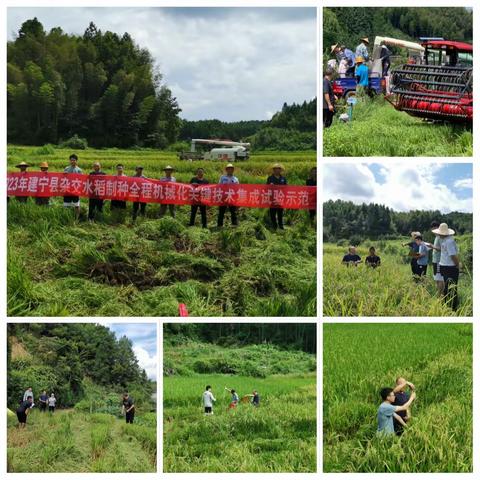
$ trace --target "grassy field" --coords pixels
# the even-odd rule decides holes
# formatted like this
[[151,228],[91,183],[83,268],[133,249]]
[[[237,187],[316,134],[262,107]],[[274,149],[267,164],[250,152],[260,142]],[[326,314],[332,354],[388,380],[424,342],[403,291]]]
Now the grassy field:
[[[164,472],[316,472],[316,380],[314,355],[283,351],[266,345],[226,349],[210,345],[192,344],[186,348],[170,347],[165,350],[165,367],[171,372],[175,369],[175,376],[164,376]],[[227,410],[230,400],[230,394],[224,390],[224,386],[236,389],[240,397],[257,389],[261,398],[261,405],[256,408],[247,403],[240,403],[235,410]],[[201,402],[202,394],[207,384],[212,385],[212,391],[217,400],[213,416],[204,416]],[[235,374],[202,374],[196,372],[208,369],[239,372]],[[262,372],[249,370],[258,369],[258,365],[266,367]],[[191,362],[186,358],[190,352]],[[197,351],[198,357],[191,356]],[[208,349],[211,355],[207,360]],[[201,364],[195,364],[197,358]]]
[[[331,127],[323,130],[323,156],[357,157],[372,156],[430,156],[434,157],[467,156],[473,156],[473,138],[472,131],[464,127],[451,124],[434,124],[398,111],[382,98],[377,98],[355,106],[352,122],[344,123],[338,120],[338,115]],[[347,108],[337,105],[340,114]]]
[[[260,209],[240,209],[240,227],[230,229],[228,215],[225,229],[214,228],[218,208],[208,208],[209,230],[200,229],[199,217],[197,227],[187,229],[190,207],[178,207],[176,220],[169,217],[158,219],[158,205],[148,205],[146,218],[132,223],[130,209],[124,223],[119,224],[110,216],[108,204],[103,220],[95,223],[85,222],[87,200],[82,200],[82,216],[79,222],[74,220],[72,212],[60,208],[61,198],[56,198],[51,208],[36,207],[32,201],[25,205],[12,200],[8,207],[8,313],[14,316],[177,316],[179,303],[185,303],[191,316],[314,316],[316,312],[316,233],[305,211],[287,211],[286,216],[286,230],[277,233],[269,229],[268,211]],[[110,149],[106,150],[88,150],[79,153],[79,166],[88,172],[93,161],[100,161],[105,171],[112,174],[116,163],[125,163],[127,175],[133,173],[134,165],[143,164],[146,176],[160,178],[164,166],[171,163],[177,170],[177,181],[188,182],[199,165],[206,169],[206,178],[216,182],[222,172],[223,163],[205,162],[188,162],[177,160],[175,153]],[[242,183],[264,183],[273,163],[279,161],[283,163],[290,184],[304,184],[310,169],[316,165],[315,152],[293,153],[272,152],[267,154],[252,154],[250,161],[238,163],[237,174]],[[13,172],[15,163],[23,160],[33,164],[36,171],[40,161],[48,161],[52,171],[61,170],[68,162],[70,151],[48,147],[27,147],[9,146],[8,151],[8,169]]]
[[[323,388],[324,472],[472,472],[472,324],[325,324],[324,329],[324,383]],[[382,439],[376,436],[376,411],[381,402],[379,392],[382,387],[393,387],[397,376],[403,376],[416,385],[417,399],[412,406],[412,420],[402,436]]]
[[407,249],[401,247],[402,240],[371,242],[365,242],[356,249],[363,261],[368,254],[368,249],[371,245],[375,246],[382,262],[382,267],[375,269],[368,268],[363,264],[355,268],[349,268],[341,263],[346,247],[325,243],[323,250],[323,314],[330,317],[382,316],[473,316],[473,305],[472,272],[469,268],[467,253],[472,251],[472,236],[456,237],[459,246],[460,260],[464,265],[460,276],[458,289],[460,301],[459,308],[454,313],[441,299],[436,293],[436,288],[432,276],[432,265],[428,267],[427,276],[422,283],[415,283],[412,278]]
[[57,410],[53,415],[42,413],[35,408],[29,416],[26,429],[17,429],[17,417],[13,414],[8,417],[7,446],[7,464],[8,472],[73,472],[77,473],[90,472],[156,472],[156,416],[153,412],[136,417],[134,425],[128,425],[122,420],[108,414],[96,413],[92,414],[80,413],[73,410]]

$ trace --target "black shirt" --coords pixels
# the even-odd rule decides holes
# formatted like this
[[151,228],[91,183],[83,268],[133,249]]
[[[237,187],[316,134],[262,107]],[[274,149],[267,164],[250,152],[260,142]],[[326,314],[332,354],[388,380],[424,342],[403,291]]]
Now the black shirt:
[[379,256],[373,255],[368,255],[365,260],[365,264],[366,264],[374,268],[380,265],[381,261]]
[[316,178],[307,178],[306,182],[306,186],[317,186],[317,182]]
[[[122,402],[124,407],[125,407],[125,410],[127,410],[134,405],[134,402],[132,397],[129,396],[125,399],[124,397]],[[134,409],[135,408],[131,409],[134,410]]]
[[324,77],[323,82],[323,97],[322,95],[323,101],[323,109],[327,109],[329,108],[327,103],[325,99],[325,95],[328,94],[331,104],[334,105],[334,95],[332,86],[331,81]]
[[253,398],[252,403],[257,406],[259,405],[260,401],[260,397],[258,393],[253,396]]
[[355,254],[346,254],[343,258],[342,262],[357,262],[361,261],[361,257],[359,255]]
[[267,178],[267,186],[268,184],[281,185],[287,185],[287,178],[281,175],[278,177],[274,176],[276,175],[272,175]]
[[22,401],[17,409],[17,413],[25,413],[27,409],[31,408],[32,404],[32,402],[27,400],[26,401]]
[[[403,406],[409,399],[409,394],[404,392],[397,392],[399,393],[395,393],[395,400],[392,404],[392,405],[397,406]],[[401,411],[396,413],[403,419],[405,419],[407,412],[405,411]]]
[[96,171],[92,171],[91,173],[90,171],[90,175],[106,175],[105,172],[101,171],[95,172]]
[[194,177],[190,180],[190,184],[207,184],[211,183],[206,179],[204,178],[202,179],[197,178],[199,177]]

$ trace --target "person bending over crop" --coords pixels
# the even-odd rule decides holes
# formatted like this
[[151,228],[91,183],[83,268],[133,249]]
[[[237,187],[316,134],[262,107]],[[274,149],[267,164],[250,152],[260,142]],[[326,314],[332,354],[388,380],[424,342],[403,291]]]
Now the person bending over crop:
[[33,397],[29,395],[26,400],[23,400],[18,407],[16,411],[16,414],[19,422],[18,427],[19,428],[25,428],[27,420],[27,416],[29,412],[33,406]]
[[133,398],[130,396],[128,392],[123,393],[122,408],[122,414],[125,413],[126,421],[127,425],[128,423],[133,424],[135,411],[135,407]]
[[255,389],[252,394],[248,394],[244,396],[252,399],[251,402],[252,406],[257,407],[259,407],[260,401],[260,397],[257,391]]
[[348,266],[356,266],[361,263],[361,257],[357,254],[356,249],[356,247],[352,246],[351,245],[348,249],[348,254],[344,255],[343,259],[342,260],[342,264],[344,264]]
[[237,393],[234,389],[232,389],[225,387],[225,390],[229,391],[231,394],[232,395],[230,404],[229,405],[228,409],[232,409],[237,407],[239,401],[239,397]]
[[[391,405],[398,406],[402,406],[406,404],[410,398],[410,394],[405,389],[410,388],[410,392],[414,392],[415,388],[414,384],[401,377],[396,378],[396,384],[392,392],[395,394],[395,400]],[[411,419],[411,412],[409,407],[407,410],[400,411],[398,414],[401,418],[405,424],[400,423],[395,417],[394,419],[394,430],[396,434],[400,436],[403,432],[403,428],[406,423]]]
[[213,404],[216,400],[211,391],[211,386],[207,385],[202,397],[204,408],[204,414],[207,415],[213,415]]
[[369,250],[369,256],[366,257],[365,261],[365,265],[366,265],[373,268],[380,266],[381,262],[381,261],[380,257],[376,255],[375,247],[371,246]]
[[398,412],[407,411],[410,406],[416,398],[416,392],[412,392],[408,401],[404,405],[398,406],[392,405],[395,401],[395,394],[393,388],[382,388],[380,394],[383,401],[378,409],[377,416],[378,425],[377,434],[380,435],[386,435],[395,434],[394,423],[394,419],[397,420],[404,428],[406,424],[399,414]]

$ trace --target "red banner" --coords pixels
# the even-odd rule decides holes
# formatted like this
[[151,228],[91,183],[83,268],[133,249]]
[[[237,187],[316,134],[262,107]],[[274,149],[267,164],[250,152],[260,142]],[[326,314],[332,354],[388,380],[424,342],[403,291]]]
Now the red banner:
[[135,177],[121,176],[75,174],[52,172],[21,172],[7,174],[8,184],[6,193],[10,196],[50,197],[59,196],[74,196],[112,200],[122,200],[134,202],[216,206],[222,205],[259,208],[316,209],[316,186],[289,186],[254,184],[216,184],[200,185],[171,182],[162,182],[158,180]]

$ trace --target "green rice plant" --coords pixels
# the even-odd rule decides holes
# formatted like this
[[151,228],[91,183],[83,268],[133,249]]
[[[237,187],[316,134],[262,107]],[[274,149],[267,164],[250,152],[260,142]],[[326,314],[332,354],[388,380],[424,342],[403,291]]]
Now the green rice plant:
[[111,440],[111,436],[110,425],[102,423],[98,423],[93,426],[90,433],[91,435],[91,455],[93,459],[98,458],[107,447]]

